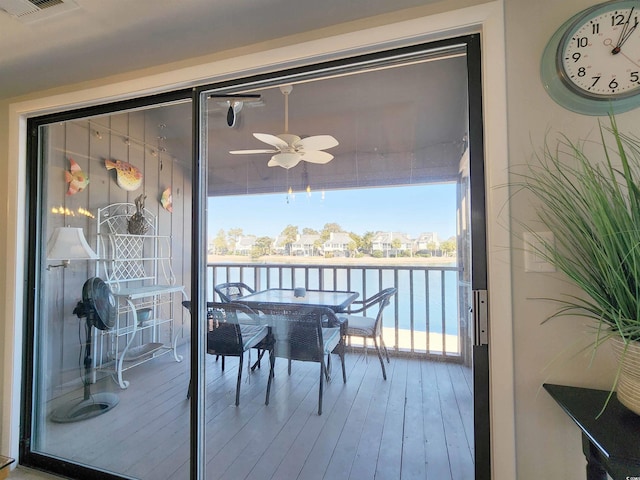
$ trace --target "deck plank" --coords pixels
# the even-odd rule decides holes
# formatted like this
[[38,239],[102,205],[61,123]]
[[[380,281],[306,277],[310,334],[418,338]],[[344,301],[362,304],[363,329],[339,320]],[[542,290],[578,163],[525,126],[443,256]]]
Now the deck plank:
[[392,358],[392,369],[388,369],[388,380],[390,384],[390,392],[387,405],[376,465],[375,478],[386,479],[400,479],[402,468],[402,448],[404,436],[404,415],[406,403],[406,388],[408,363],[406,359],[400,358]]
[[[385,424],[388,408],[394,370],[396,363],[394,358],[394,364],[386,364],[387,380],[383,379],[382,373],[379,362],[375,361],[373,365],[369,365],[366,381],[374,384],[374,389],[359,440],[349,477],[354,480],[369,478],[375,478]],[[389,419],[400,424],[400,418]]]
[[348,365],[354,365],[349,372],[347,383],[340,396],[338,396],[327,416],[324,424],[311,449],[297,478],[301,480],[318,480],[323,478],[336,448],[336,443],[345,427],[347,419],[353,407],[353,402],[361,387],[367,366],[359,357],[347,356]]
[[415,479],[436,478],[440,480],[447,480],[449,477],[443,475],[427,476],[427,465],[428,457],[426,447],[428,428],[425,407],[423,403],[423,382],[421,371],[421,364],[417,362],[408,362],[407,368],[406,397],[406,403],[404,415],[404,428],[401,474],[401,479]]
[[470,454],[473,458],[474,429],[473,406],[472,386],[466,383],[466,379],[465,370],[469,370],[462,366],[451,365],[448,370],[457,405],[464,430],[466,439]]
[[[236,452],[231,463],[223,476],[218,477],[225,480],[232,480],[240,478],[269,478],[277,467],[282,457],[290,447],[297,434],[304,424],[304,419],[309,413],[309,408],[313,409],[314,405],[310,398],[314,398],[316,390],[317,380],[314,369],[302,369],[299,362],[294,362],[292,376],[282,373],[273,380],[280,387],[282,383],[287,388],[279,388],[274,399],[270,401],[270,405],[249,425],[241,433],[239,437],[244,443],[244,447]],[[256,437],[256,431],[261,432]]]
[[352,404],[341,433],[336,442],[334,452],[328,465],[323,478],[329,480],[334,480],[348,479],[354,460],[355,455],[366,419],[367,412],[378,382],[375,378],[376,373],[371,367],[371,361],[369,361],[362,380]]
[[446,437],[442,415],[442,401],[440,389],[441,387],[437,381],[436,372],[437,362],[425,362],[421,364],[422,383],[422,403],[424,414],[424,424],[423,429],[425,436],[427,464],[427,478],[442,479],[452,479],[449,462],[450,462],[446,441]]
[[441,402],[441,416],[444,427],[446,440],[446,447],[449,459],[452,479],[474,478],[474,468],[471,453],[460,412],[459,407],[450,376],[450,370],[446,364],[435,364],[435,370]]
[[[205,454],[208,480],[237,480],[404,479],[425,478],[441,480],[473,479],[473,407],[470,369],[460,365],[399,357],[386,364],[388,380],[383,380],[377,356],[348,352],[346,357],[347,383],[343,385],[338,357],[333,358],[333,380],[325,387],[322,416],[317,415],[319,369],[318,363],[294,362],[292,376],[287,375],[287,362],[278,358],[269,407],[264,405],[268,372],[267,363],[251,374],[243,373],[240,406],[234,406],[238,359],[227,358],[225,372],[213,356],[206,356]],[[189,425],[190,403],[186,398],[188,379],[188,362],[177,363],[168,355],[126,371],[125,377],[132,382],[127,390],[121,390],[108,378],[91,386],[93,391],[113,391],[120,397],[120,404],[111,412],[86,421],[68,424],[46,423],[46,435],[41,436],[40,451],[142,480],[187,480],[189,475]]]
[[[358,377],[355,370],[356,363],[346,361],[347,384],[343,383],[339,361],[336,357],[332,374],[331,384],[325,387],[323,402],[323,415],[319,416],[315,410],[308,415],[304,426],[296,437],[295,441],[281,461],[271,478],[299,478],[307,460],[321,444],[318,439],[322,431],[327,428],[330,421],[334,416],[337,400],[344,395],[345,389],[354,388],[351,384],[357,382]],[[327,441],[328,445],[333,451],[333,441]],[[314,462],[315,467],[318,468],[319,464]]]

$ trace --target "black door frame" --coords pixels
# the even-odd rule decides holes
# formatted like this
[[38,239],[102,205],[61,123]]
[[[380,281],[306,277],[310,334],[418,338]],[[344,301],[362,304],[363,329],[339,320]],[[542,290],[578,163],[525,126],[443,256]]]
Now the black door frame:
[[[212,90],[224,90],[251,83],[281,82],[285,78],[307,77],[335,69],[358,68],[360,62],[372,62],[400,54],[409,56],[413,53],[464,43],[467,51],[469,107],[472,250],[472,290],[486,290],[487,282],[484,146],[480,33],[390,50],[239,79],[194,88],[36,117],[28,120],[27,168],[30,173],[27,188],[27,207],[29,221],[27,228],[27,244],[35,248],[27,249],[26,265],[27,293],[24,300],[25,347],[23,351],[24,371],[22,385],[20,448],[20,464],[75,478],[118,479],[123,477],[99,471],[31,451],[32,402],[34,370],[34,340],[35,296],[39,282],[37,271],[41,261],[39,249],[35,247],[41,233],[38,210],[41,192],[42,166],[39,159],[39,127],[49,123],[140,108],[180,100],[192,100],[193,116],[192,134],[193,144],[193,218],[203,218],[206,207],[206,162],[203,153],[201,114],[203,93]],[[474,346],[474,421],[476,480],[491,479],[488,344]],[[204,396],[203,373],[201,358],[204,354],[204,334],[192,335],[191,346],[191,379],[194,390],[191,407],[191,462],[190,475],[192,479],[204,478],[204,462],[198,453],[203,451],[204,435],[204,415],[201,400]],[[206,301],[204,274],[196,274],[192,278],[191,288],[194,306],[191,318],[191,332],[199,332],[198,325]],[[206,222],[195,222],[192,237],[192,272],[199,272],[206,249]]]
[[[467,60],[469,103],[469,150],[471,226],[472,237],[471,246],[471,288],[473,292],[480,291],[487,292],[487,269],[485,171],[484,126],[483,121],[481,48],[479,35],[473,35],[467,47],[468,51]],[[489,374],[489,344],[476,333],[476,341],[472,349],[473,363],[474,432],[475,480],[491,480],[491,440]],[[478,317],[478,312],[474,312],[474,316]],[[473,325],[474,330],[479,325]],[[483,308],[487,308],[486,303]]]
[[106,480],[115,480],[123,477],[52,457],[32,450],[33,418],[33,386],[35,375],[35,343],[35,323],[38,313],[38,288],[41,283],[39,267],[42,263],[40,243],[42,239],[42,215],[40,209],[44,187],[44,165],[39,153],[42,140],[41,128],[50,124],[101,115],[111,114],[189,100],[193,98],[192,89],[182,89],[170,92],[100,105],[76,109],[30,118],[27,122],[27,182],[25,197],[27,202],[26,208],[28,221],[26,227],[26,244],[30,247],[25,250],[26,292],[23,301],[24,320],[23,373],[21,381],[21,398],[19,452],[19,463],[26,466],[64,476],[68,478]]
[[[486,212],[485,205],[485,162],[482,87],[481,35],[477,33],[433,42],[388,50],[274,72],[199,87],[195,90],[201,95],[201,103],[210,92],[225,93],[240,88],[275,85],[304,78],[320,78],[330,72],[356,71],[376,62],[383,62],[394,57],[408,59],[430,50],[435,51],[462,44],[466,46],[467,72],[470,171],[472,252],[471,267],[471,290],[487,290]],[[488,344],[473,345],[474,444],[475,480],[491,480],[491,468],[489,364]],[[192,462],[192,479],[204,478],[196,467],[196,463],[201,463],[201,459]],[[196,428],[202,419],[193,417],[192,428]],[[205,315],[204,296],[201,302],[202,308],[201,315]],[[192,350],[199,347],[192,338]],[[199,139],[198,145],[204,146],[203,139]],[[197,446],[192,444],[193,452],[197,452]],[[191,437],[201,436],[205,437],[201,432]],[[196,155],[201,155],[202,151],[196,151]]]

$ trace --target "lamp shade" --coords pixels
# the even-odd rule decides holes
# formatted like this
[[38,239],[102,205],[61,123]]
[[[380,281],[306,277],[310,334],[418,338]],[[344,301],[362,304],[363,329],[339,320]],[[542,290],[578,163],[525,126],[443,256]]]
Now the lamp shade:
[[93,251],[86,241],[82,228],[68,227],[56,227],[47,245],[47,260],[81,260],[98,259],[98,255]]

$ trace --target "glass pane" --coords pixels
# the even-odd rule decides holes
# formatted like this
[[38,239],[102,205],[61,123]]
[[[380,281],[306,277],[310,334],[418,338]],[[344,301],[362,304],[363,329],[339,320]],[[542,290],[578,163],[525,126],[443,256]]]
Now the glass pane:
[[41,193],[40,283],[36,292],[33,396],[32,450],[69,462],[128,477],[154,480],[188,478],[189,446],[189,403],[186,399],[189,377],[188,358],[190,331],[189,315],[182,302],[190,298],[191,254],[191,104],[187,102],[140,110],[55,123],[40,128]]
[[[470,254],[466,224],[461,226],[466,179],[462,173],[468,135],[467,75],[465,51],[455,49],[437,58],[385,65],[303,78],[271,79],[269,84],[211,92],[206,105],[208,180],[208,302],[236,302],[255,309],[249,323],[270,326],[276,342],[275,377],[269,382],[267,354],[253,370],[261,349],[250,348],[221,359],[213,342],[206,358],[206,478],[294,478],[343,476],[340,465],[348,464],[364,478],[401,476],[387,466],[401,460],[399,456],[365,465],[360,462],[403,443],[432,465],[446,465],[449,459],[444,438],[438,448],[443,455],[432,459],[422,446],[438,441],[423,423],[423,410],[440,412],[441,406],[422,386],[443,382],[439,390],[461,408],[455,424],[465,454],[454,459],[459,478],[473,477],[473,431],[470,358],[468,348],[468,296],[463,269]],[[388,288],[397,288],[374,329],[393,358],[383,361],[388,379],[385,384],[373,339],[350,334],[345,361],[347,382],[343,383],[340,356],[331,354],[331,382],[323,385],[324,395],[319,395],[319,362],[292,360],[291,369],[278,348],[282,316],[274,316],[274,303],[311,304],[319,297],[342,318],[355,298],[361,302]],[[207,334],[213,339],[219,324],[242,318],[219,304],[213,311]],[[383,424],[402,425],[408,436],[390,438],[377,429]],[[328,294],[355,293],[346,303],[328,303]],[[376,320],[378,309],[376,304],[358,315]],[[228,283],[247,285],[233,297],[228,294]],[[404,466],[419,473],[423,462]],[[289,341],[288,355],[294,355],[294,339]],[[424,407],[423,396],[437,403]],[[305,288],[304,296],[294,295],[297,288]],[[270,382],[269,405],[264,404]],[[320,397],[324,406],[319,416]]]

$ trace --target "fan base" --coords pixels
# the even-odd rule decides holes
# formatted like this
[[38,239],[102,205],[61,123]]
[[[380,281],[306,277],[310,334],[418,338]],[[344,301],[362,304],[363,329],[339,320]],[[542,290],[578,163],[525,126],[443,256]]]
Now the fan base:
[[54,410],[50,416],[51,421],[58,423],[67,423],[85,420],[102,414],[107,412],[116,406],[119,402],[119,397],[112,393],[98,393],[92,395],[87,399],[81,399],[69,405],[64,405]]

